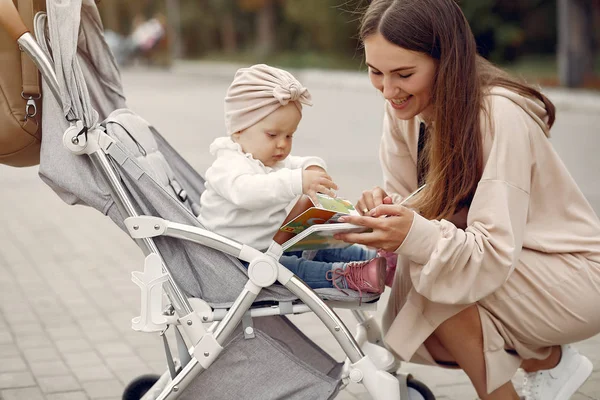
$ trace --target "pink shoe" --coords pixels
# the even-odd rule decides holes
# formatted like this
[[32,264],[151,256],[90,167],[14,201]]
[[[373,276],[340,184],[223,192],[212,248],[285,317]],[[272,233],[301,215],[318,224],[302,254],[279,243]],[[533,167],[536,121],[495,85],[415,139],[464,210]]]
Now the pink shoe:
[[397,253],[389,252],[381,249],[377,251],[377,257],[384,257],[387,263],[386,272],[385,285],[389,287],[392,286],[395,274],[398,256]]
[[358,291],[361,296],[363,292],[379,294],[383,293],[385,286],[385,280],[386,260],[382,257],[377,257],[368,261],[354,262],[347,263],[344,268],[337,268],[331,271],[327,279],[333,282],[334,286],[343,292],[344,288]]

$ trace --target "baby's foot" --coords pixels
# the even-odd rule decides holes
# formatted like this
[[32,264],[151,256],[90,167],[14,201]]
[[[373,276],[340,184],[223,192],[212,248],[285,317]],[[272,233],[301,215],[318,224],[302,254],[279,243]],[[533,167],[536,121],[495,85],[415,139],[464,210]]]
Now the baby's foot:
[[367,261],[351,262],[347,263],[344,267],[333,270],[330,277],[328,275],[327,279],[333,281],[335,287],[341,290],[345,288],[358,291],[361,296],[363,292],[367,293],[382,294],[385,288],[386,266],[386,260],[382,257],[378,257]]

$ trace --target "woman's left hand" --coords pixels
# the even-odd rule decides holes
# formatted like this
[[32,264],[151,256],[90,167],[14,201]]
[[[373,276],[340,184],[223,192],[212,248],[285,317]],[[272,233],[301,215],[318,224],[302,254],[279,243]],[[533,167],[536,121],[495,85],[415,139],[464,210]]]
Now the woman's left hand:
[[398,249],[405,239],[412,225],[414,217],[414,212],[410,209],[400,205],[391,205],[383,204],[374,208],[365,216],[345,216],[340,218],[338,222],[345,222],[367,227],[372,229],[372,232],[358,233],[344,233],[336,234],[334,238],[347,242],[360,244],[392,252]]

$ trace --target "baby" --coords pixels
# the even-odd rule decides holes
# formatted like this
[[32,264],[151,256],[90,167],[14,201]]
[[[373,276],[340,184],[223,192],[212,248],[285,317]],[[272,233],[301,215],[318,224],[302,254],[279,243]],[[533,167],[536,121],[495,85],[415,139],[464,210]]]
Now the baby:
[[[293,137],[302,117],[302,104],[312,105],[310,93],[287,71],[261,64],[238,70],[225,98],[225,117],[227,136],[218,138],[210,145],[210,152],[217,157],[206,173],[206,188],[200,199],[201,209],[198,220],[209,230],[261,250],[267,249],[287,214],[286,208],[298,195],[306,194],[314,198],[317,192],[335,196],[336,185],[327,173],[324,161],[317,157],[302,157],[290,155]],[[310,259],[302,257],[302,252],[287,252],[281,257],[280,262],[312,288],[329,288],[348,289],[371,293],[382,293],[385,287],[386,259],[376,256],[376,251],[361,246],[353,245],[343,249],[318,250]]]

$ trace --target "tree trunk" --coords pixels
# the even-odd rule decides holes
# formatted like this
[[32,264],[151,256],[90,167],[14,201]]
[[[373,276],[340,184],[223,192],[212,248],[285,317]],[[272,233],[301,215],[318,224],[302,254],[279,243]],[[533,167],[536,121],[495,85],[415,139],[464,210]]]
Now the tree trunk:
[[275,38],[276,34],[275,25],[275,4],[273,0],[266,0],[263,6],[259,9],[256,22],[257,22],[257,51],[259,56],[262,57],[270,55],[274,51],[275,45]]
[[593,60],[592,39],[593,27],[591,2],[584,0],[559,0],[558,7],[558,61],[559,78],[561,85],[569,87],[579,87],[583,85],[585,78],[590,76],[593,72]]
[[171,39],[170,44],[171,52],[171,56],[173,59],[177,59],[181,58],[183,54],[182,39],[181,25],[180,2],[179,0],[166,0],[167,16],[168,24],[167,31],[170,32]]
[[113,1],[105,1],[98,4],[99,11],[101,9],[103,27],[108,30],[110,30],[118,33],[120,29],[119,24],[119,13],[118,6],[117,2]]
[[231,11],[226,11],[222,17],[221,32],[221,38],[224,52],[230,54],[237,52],[237,41],[236,34],[235,23],[233,15]]

